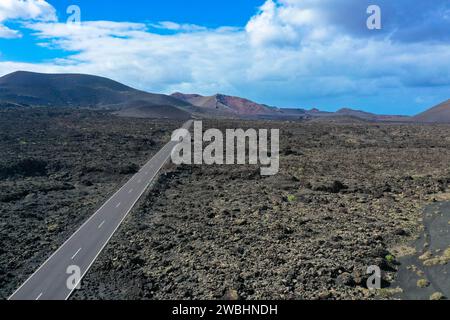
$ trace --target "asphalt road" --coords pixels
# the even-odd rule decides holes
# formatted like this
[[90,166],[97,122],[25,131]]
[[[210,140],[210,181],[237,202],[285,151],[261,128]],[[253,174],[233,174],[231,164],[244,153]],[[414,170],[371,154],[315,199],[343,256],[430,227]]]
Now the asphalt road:
[[[164,165],[169,160],[171,153],[177,142],[172,141],[167,144],[150,160],[98,210],[55,252],[38,269],[9,299],[14,300],[65,300],[69,298],[76,286],[84,276],[120,225]],[[184,124],[182,128],[191,128],[192,119]]]

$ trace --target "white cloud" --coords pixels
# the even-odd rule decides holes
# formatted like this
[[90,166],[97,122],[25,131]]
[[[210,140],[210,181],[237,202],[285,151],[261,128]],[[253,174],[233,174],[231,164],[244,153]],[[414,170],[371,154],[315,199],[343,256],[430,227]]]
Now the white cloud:
[[169,21],[161,21],[161,22],[154,24],[150,25],[153,27],[157,29],[161,29],[175,31],[191,32],[200,31],[205,31],[208,29],[205,27],[193,24],[181,24]]
[[12,30],[3,24],[9,20],[22,21],[30,20],[41,21],[57,21],[55,10],[50,4],[43,0],[0,0],[0,38],[16,38],[21,36],[20,32],[16,30]]
[[20,32],[11,29],[5,26],[0,24],[0,38],[12,39],[15,38],[20,38],[21,36]]
[[333,35],[333,28],[322,20],[325,18],[317,8],[308,5],[309,1],[284,0],[277,3],[273,0],[267,0],[264,5],[260,8],[260,12],[249,21],[246,27],[248,33],[253,44],[263,46],[272,44],[279,45],[289,45],[298,46],[306,43],[309,41],[323,41]]

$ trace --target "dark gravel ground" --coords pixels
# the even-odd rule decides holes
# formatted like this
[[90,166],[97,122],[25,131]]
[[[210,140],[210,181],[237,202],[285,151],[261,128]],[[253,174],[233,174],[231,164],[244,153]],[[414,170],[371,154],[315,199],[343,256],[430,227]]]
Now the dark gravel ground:
[[0,256],[0,299],[6,298],[58,247],[133,173],[167,142],[172,132],[180,123],[163,120],[145,120],[120,118],[112,116],[107,113],[82,110],[54,109],[27,109],[1,108],[0,113],[0,234],[1,241]]
[[[144,201],[128,218],[94,265],[73,298],[78,299],[358,299],[392,298],[397,289],[389,286],[395,277],[398,267],[395,254],[421,233],[421,208],[446,191],[450,180],[450,126],[320,122],[222,122],[205,123],[205,127],[227,128],[272,127],[281,129],[281,170],[277,176],[261,177],[256,166],[194,166],[170,167]],[[376,265],[382,268],[384,289],[376,292],[365,289],[367,266]]]

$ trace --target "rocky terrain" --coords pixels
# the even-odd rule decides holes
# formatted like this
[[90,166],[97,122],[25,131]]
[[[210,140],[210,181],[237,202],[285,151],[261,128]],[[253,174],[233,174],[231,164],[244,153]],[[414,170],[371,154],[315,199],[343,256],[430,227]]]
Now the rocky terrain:
[[[281,128],[281,168],[278,176],[261,177],[257,166],[185,166],[168,168],[155,187],[129,217],[100,256],[76,293],[73,299],[364,299],[392,299],[400,290],[391,286],[398,267],[396,254],[400,254],[402,245],[415,239],[421,232],[422,206],[438,199],[447,189],[450,178],[450,127],[444,125],[374,124],[349,121],[317,122],[206,122],[203,127],[226,128]],[[378,265],[383,271],[383,290],[371,291],[366,288],[367,266]]]
[[166,120],[134,119],[119,118],[103,112],[71,109],[49,108],[18,108],[11,105],[0,108],[0,236],[1,240],[0,257],[0,299],[6,298],[56,249],[114,192],[132,174],[169,140],[171,132],[181,123]]

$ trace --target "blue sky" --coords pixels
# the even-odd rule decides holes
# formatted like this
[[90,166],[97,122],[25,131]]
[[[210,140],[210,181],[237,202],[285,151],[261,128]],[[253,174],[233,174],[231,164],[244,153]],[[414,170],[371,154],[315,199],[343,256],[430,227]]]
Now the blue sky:
[[[450,0],[217,0],[113,1],[107,0],[2,0],[0,4],[0,76],[19,69],[43,72],[75,72],[103,75],[146,91],[168,93],[178,91],[208,95],[218,92],[246,97],[262,103],[283,107],[318,108],[331,111],[346,107],[387,114],[415,114],[450,97]],[[371,3],[381,7],[382,30],[369,30],[366,26],[367,8]],[[81,25],[68,25],[66,9],[70,5],[78,5],[81,11]]]
[[100,0],[83,0],[71,1],[65,0],[59,1],[49,1],[56,8],[60,17],[64,18],[66,9],[69,3],[79,5],[82,9],[85,20],[100,20],[145,22],[146,21],[172,21],[180,23],[191,23],[211,27],[218,27],[226,25],[235,26],[245,26],[248,20],[264,2],[264,0],[232,0],[222,1],[200,0],[168,0],[164,1],[152,0],[138,0],[122,1]]
[[[89,21],[102,20],[122,22],[138,22],[147,23],[162,21],[174,21],[180,23],[195,24],[213,28],[228,26],[243,27],[251,17],[264,2],[264,0],[234,0],[222,1],[200,0],[168,0],[164,1],[152,0],[136,0],[122,1],[100,0],[52,0],[46,1],[55,8],[58,20],[64,21],[68,18],[67,10],[68,6],[74,4],[80,7],[83,20]],[[33,31],[22,28],[14,21],[7,24],[21,29],[22,37],[14,40],[0,38],[0,46],[3,59],[7,59],[30,62],[38,62],[63,56],[68,55],[64,50],[47,50],[37,45],[35,40],[31,35]],[[156,31],[162,33],[162,29]]]

